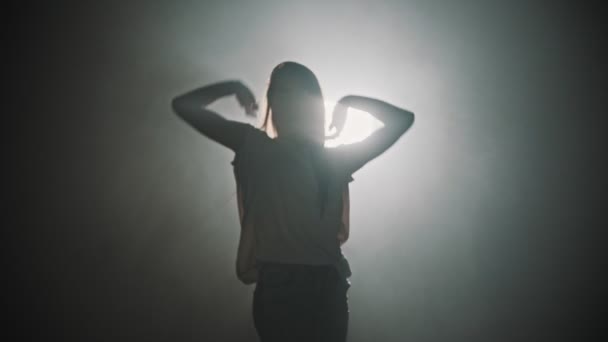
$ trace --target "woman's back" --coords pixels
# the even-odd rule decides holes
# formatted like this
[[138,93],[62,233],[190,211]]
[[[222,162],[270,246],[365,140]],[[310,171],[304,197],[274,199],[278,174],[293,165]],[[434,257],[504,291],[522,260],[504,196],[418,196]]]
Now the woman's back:
[[[242,226],[254,227],[256,243],[255,254],[257,261],[279,262],[297,264],[322,265],[339,265],[343,258],[337,233],[342,228],[344,203],[342,195],[347,184],[354,178],[340,170],[328,157],[329,149],[321,149],[322,155],[315,155],[312,149],[306,145],[289,139],[272,139],[264,132],[249,125],[242,146],[236,152],[233,162],[235,176],[240,187],[243,209]],[[327,189],[322,216],[320,212],[319,193],[321,191],[315,168],[315,157],[321,157],[326,165]]]

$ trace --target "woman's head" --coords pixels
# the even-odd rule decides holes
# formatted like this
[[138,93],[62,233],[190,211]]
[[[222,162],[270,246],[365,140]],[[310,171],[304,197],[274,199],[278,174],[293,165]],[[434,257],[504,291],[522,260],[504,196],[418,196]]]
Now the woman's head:
[[303,65],[293,62],[284,62],[275,67],[272,71],[266,97],[267,103],[266,115],[262,128],[267,129],[269,119],[279,138],[297,138],[323,145],[325,137],[325,111],[322,93],[318,80],[312,71]]

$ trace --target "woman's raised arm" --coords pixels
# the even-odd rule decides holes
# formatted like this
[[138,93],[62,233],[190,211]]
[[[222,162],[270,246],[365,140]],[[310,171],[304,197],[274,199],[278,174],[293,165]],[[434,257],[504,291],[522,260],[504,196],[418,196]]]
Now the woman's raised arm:
[[351,174],[356,171],[368,162],[384,152],[398,140],[414,123],[414,114],[407,110],[395,106],[380,100],[359,96],[351,96],[343,97],[338,103],[334,111],[333,118],[330,128],[335,127],[337,132],[341,131],[344,125],[346,118],[346,111],[349,106],[367,112],[383,123],[383,127],[377,130],[364,140],[360,142],[342,146],[332,150],[332,157],[342,171]]
[[247,116],[256,116],[257,105],[253,93],[242,83],[238,81],[226,81],[198,88],[176,97],[172,101],[172,107],[175,113],[194,128],[207,137],[235,151],[239,148],[242,143],[247,125],[240,122],[225,119],[220,115],[205,108],[211,103],[222,97],[232,95],[236,95],[238,102],[245,109]]

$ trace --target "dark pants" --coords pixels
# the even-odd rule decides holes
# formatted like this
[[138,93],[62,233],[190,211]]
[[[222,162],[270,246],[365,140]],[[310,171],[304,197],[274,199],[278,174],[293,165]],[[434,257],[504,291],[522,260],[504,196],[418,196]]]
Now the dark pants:
[[342,342],[346,341],[348,322],[347,290],[350,286],[348,280],[340,276],[333,266],[321,266],[265,263],[258,266],[259,272],[253,300],[253,313],[255,327],[262,342],[286,341],[329,342]]

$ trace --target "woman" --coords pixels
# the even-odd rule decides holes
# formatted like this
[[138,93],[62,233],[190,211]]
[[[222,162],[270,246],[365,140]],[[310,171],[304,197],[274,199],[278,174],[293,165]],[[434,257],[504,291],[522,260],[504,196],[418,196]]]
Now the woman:
[[325,112],[322,92],[316,77],[307,67],[294,62],[284,62],[275,67],[271,74],[267,94],[267,107],[263,125],[258,129],[248,124],[227,120],[205,107],[222,96],[235,95],[247,115],[255,116],[257,104],[251,91],[239,81],[221,82],[191,91],[174,99],[171,106],[178,115],[202,134],[234,151],[236,156],[232,162],[236,181],[241,232],[236,265],[237,277],[246,284],[256,283],[253,301],[253,311],[255,327],[262,341],[346,341],[348,319],[347,291],[350,286],[348,263],[341,252],[341,246],[348,238],[349,183],[353,173],[394,144],[413,125],[414,117],[412,113],[379,100],[358,96],[345,96],[336,105],[330,127],[339,135],[345,123],[347,107],[352,107],[368,112],[385,125],[362,142],[325,149]]

